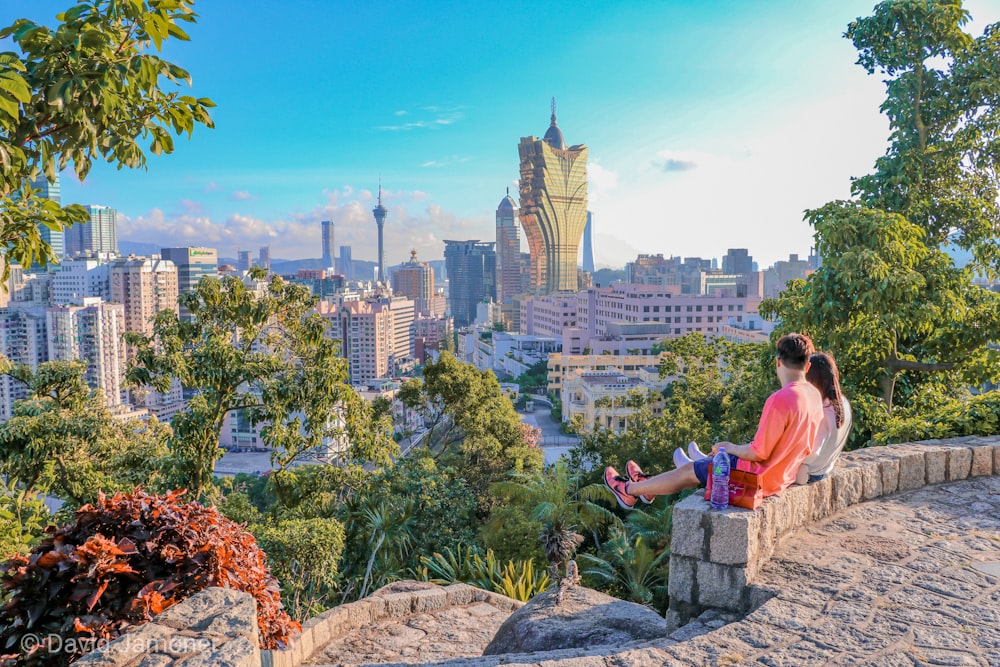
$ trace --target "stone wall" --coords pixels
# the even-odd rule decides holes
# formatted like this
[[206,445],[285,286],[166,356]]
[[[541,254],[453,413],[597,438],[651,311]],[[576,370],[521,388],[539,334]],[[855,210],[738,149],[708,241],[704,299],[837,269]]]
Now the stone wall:
[[183,661],[184,667],[259,667],[261,663],[255,601],[250,594],[229,589],[208,588],[160,614],[150,622],[140,626],[111,642],[81,657],[75,664],[85,667],[170,667]]
[[675,629],[708,608],[745,613],[763,602],[764,593],[752,585],[762,565],[769,559],[781,537],[806,524],[863,501],[931,484],[1000,473],[1000,437],[973,437],[876,447],[843,453],[833,473],[824,480],[804,486],[794,486],[768,499],[755,511],[733,508],[721,511],[713,511],[700,493],[688,497],[674,507],[669,580],[670,608],[667,613],[668,627]]

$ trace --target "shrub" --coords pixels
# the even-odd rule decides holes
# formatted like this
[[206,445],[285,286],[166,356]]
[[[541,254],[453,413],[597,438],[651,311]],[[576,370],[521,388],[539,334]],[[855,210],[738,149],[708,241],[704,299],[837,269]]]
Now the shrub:
[[42,637],[42,642],[25,654],[0,656],[0,662],[33,665],[64,665],[80,654],[50,649],[44,638],[52,635],[63,638],[63,647],[91,645],[117,636],[206,587],[216,586],[249,592],[256,600],[261,648],[276,648],[287,642],[292,629],[301,629],[282,609],[277,583],[267,570],[265,558],[251,534],[213,508],[180,501],[183,490],[156,497],[137,490],[131,494],[100,495],[96,504],[81,507],[72,523],[59,529],[47,528],[48,536],[32,549],[29,557],[15,556],[0,568],[0,583],[8,597],[0,612],[0,650],[17,650],[26,633]]
[[293,618],[304,619],[324,611],[328,606],[328,601],[337,584],[338,567],[344,546],[344,527],[335,519],[311,518],[307,519],[294,519],[250,526],[260,547],[265,551],[270,568],[280,582],[284,598]]
[[484,557],[468,548],[463,549],[462,545],[458,545],[454,551],[446,549],[444,553],[435,553],[432,558],[421,556],[422,567],[417,571],[417,578],[440,584],[447,584],[459,582],[470,584],[484,590],[496,592],[524,602],[549,588],[551,582],[546,571],[535,569],[532,560],[511,560],[502,566],[492,550],[488,550]]

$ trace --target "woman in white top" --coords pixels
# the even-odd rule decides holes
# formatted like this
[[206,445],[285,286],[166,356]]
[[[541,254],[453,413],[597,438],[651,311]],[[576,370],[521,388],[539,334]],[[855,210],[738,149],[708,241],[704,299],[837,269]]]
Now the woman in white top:
[[817,388],[823,398],[824,420],[821,424],[812,452],[804,461],[798,472],[796,482],[800,484],[811,483],[825,478],[833,469],[840,454],[846,443],[852,423],[852,411],[849,401],[841,393],[839,371],[832,355],[826,352],[819,352],[812,355],[806,375],[806,379]]

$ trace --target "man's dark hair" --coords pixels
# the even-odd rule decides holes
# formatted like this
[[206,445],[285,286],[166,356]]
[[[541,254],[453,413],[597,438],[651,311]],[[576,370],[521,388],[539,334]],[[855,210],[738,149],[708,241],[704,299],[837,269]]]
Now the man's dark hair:
[[778,341],[776,347],[778,357],[784,366],[794,370],[802,370],[815,350],[813,343],[806,334],[791,333],[781,337]]

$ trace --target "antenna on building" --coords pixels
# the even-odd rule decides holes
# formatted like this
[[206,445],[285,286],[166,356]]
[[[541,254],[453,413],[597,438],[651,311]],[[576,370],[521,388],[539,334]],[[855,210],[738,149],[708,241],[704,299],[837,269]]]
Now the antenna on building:
[[554,125],[556,122],[556,100],[554,95],[551,100],[551,121]]
[[378,182],[378,205],[381,206],[381,176],[379,173]]

